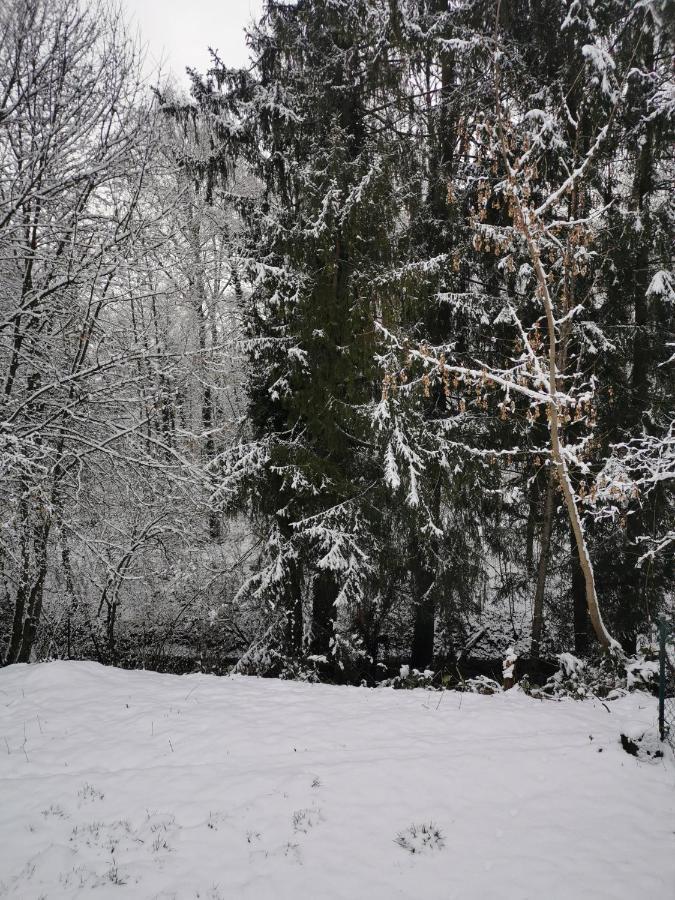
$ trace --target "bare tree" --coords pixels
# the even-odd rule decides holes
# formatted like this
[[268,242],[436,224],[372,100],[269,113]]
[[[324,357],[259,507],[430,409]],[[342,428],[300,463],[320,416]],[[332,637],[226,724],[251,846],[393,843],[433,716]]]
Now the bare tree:
[[[0,288],[0,365],[2,372],[2,461],[3,569],[7,593],[14,598],[13,625],[5,662],[29,660],[42,608],[50,541],[54,525],[61,522],[67,492],[77,492],[86,459],[96,450],[111,454],[122,438],[139,427],[138,416],[121,415],[109,422],[99,412],[126,388],[129,349],[121,342],[115,310],[127,301],[119,278],[137,236],[138,223],[134,216],[150,151],[147,136],[149,106],[142,102],[139,50],[127,34],[119,15],[102,3],[82,5],[61,0],[9,0],[0,15],[0,254],[4,275]],[[141,348],[131,348],[131,354],[146,354]]]

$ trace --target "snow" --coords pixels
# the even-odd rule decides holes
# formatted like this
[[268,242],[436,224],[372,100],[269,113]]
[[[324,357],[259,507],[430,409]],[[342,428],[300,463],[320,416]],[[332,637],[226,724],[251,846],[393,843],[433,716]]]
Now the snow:
[[671,755],[650,762],[626,754],[620,744],[620,734],[638,735],[655,727],[655,699],[638,692],[611,702],[537,701],[515,689],[496,696],[338,687],[239,677],[175,676],[117,670],[90,663],[53,663],[0,670],[0,896],[28,900],[64,898],[130,898],[236,900],[328,900],[340,898],[456,900],[611,900],[671,897],[675,878],[675,768]]
[[671,273],[664,270],[660,270],[654,275],[646,292],[646,297],[661,296],[664,301],[672,304],[675,303],[675,279]]

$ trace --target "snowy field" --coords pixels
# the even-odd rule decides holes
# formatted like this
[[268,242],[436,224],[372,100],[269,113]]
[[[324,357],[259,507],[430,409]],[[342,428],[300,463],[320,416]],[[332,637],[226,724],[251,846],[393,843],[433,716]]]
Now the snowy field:
[[308,685],[250,678],[180,677],[105,668],[92,663],[53,663],[0,670],[0,896],[28,900],[64,898],[149,898],[179,900],[414,900],[663,900],[675,896],[675,766],[671,757],[642,762],[621,749],[619,735],[654,728],[657,707],[653,698],[638,693],[611,703],[534,701],[515,690],[495,697]]

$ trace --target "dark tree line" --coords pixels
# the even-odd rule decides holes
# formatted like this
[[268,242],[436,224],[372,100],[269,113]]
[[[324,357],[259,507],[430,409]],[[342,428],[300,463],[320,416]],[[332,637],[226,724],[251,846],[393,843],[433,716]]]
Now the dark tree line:
[[[248,237],[251,292],[246,309],[250,441],[240,443],[223,460],[223,495],[235,509],[246,503],[268,545],[262,563],[242,590],[279,616],[277,643],[293,658],[311,652],[331,658],[385,655],[384,635],[419,668],[457,655],[483,615],[504,621],[503,605],[530,607],[532,622],[510,623],[517,639],[531,632],[531,653],[560,642],[586,652],[592,642],[588,572],[611,629],[629,649],[664,600],[672,558],[668,550],[645,556],[645,541],[667,530],[673,504],[666,481],[643,493],[634,477],[606,478],[608,460],[622,457],[616,446],[651,435],[667,441],[672,416],[668,337],[672,322],[672,107],[669,103],[671,34],[665,5],[536,3],[314,2],[270,3],[250,37],[253,71],[232,71],[216,59],[209,76],[194,81],[201,108],[228,134],[226,152],[244,160],[262,187],[258,203],[240,205]],[[551,417],[543,396],[521,403],[523,383],[543,387],[513,363],[527,349],[546,372],[549,347],[536,272],[520,228],[528,220],[555,315],[557,390],[579,395],[558,413],[562,464],[569,468],[568,506],[577,510],[583,546],[565,509],[565,489],[549,443]],[[490,596],[488,611],[478,608],[482,590]]]

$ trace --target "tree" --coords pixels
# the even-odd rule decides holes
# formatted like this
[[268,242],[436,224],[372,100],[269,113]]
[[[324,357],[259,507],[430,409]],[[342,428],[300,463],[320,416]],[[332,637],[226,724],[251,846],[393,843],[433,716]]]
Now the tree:
[[[0,353],[3,369],[3,447],[5,534],[14,536],[15,544],[3,539],[3,566],[14,597],[14,617],[6,661],[28,661],[41,613],[50,535],[63,507],[65,484],[86,456],[92,433],[87,397],[98,394],[101,378],[113,373],[125,359],[116,351],[113,334],[103,353],[101,327],[115,301],[113,279],[134,236],[133,214],[144,170],[143,112],[139,104],[139,54],[124,32],[119,18],[96,6],[85,11],[71,4],[41,0],[13,0],[2,9],[0,67],[2,129],[0,143],[3,165],[0,188],[0,248],[6,273],[0,298],[2,312]],[[99,440],[108,447],[130,423],[121,424]]]
[[[542,403],[549,422],[550,447],[536,446],[529,452],[551,460],[551,475],[562,494],[583,579],[586,604],[596,635],[605,649],[614,645],[600,615],[589,545],[574,482],[590,469],[582,458],[594,445],[593,432],[596,427],[595,377],[583,366],[588,364],[590,337],[602,335],[592,321],[592,300],[602,296],[603,286],[593,274],[597,258],[590,245],[600,237],[609,206],[604,202],[599,175],[613,136],[622,134],[620,120],[626,105],[626,86],[637,51],[625,61],[623,71],[615,63],[610,46],[620,58],[624,45],[615,41],[616,34],[630,42],[634,26],[650,31],[655,46],[663,47],[662,23],[655,11],[645,12],[625,8],[619,21],[603,6],[591,19],[580,4],[565,17],[563,8],[551,7],[554,29],[563,33],[562,40],[536,54],[537,37],[523,41],[522,22],[510,4],[498,18],[493,41],[493,100],[478,118],[467,140],[474,145],[478,165],[464,175],[478,183],[477,202],[469,213],[475,250],[500,257],[499,272],[505,307],[495,323],[510,322],[515,331],[515,354],[497,365],[470,347],[473,365],[465,364],[454,346],[435,341],[406,354],[424,367],[416,379],[428,391],[429,380],[464,379],[477,388],[476,406],[491,407],[487,395],[493,388],[503,393],[498,408],[501,419],[517,421],[524,413],[534,432]],[[552,516],[546,511],[535,610],[535,646],[540,642],[542,597]],[[663,78],[653,78],[657,92],[662,90]],[[463,9],[457,8],[457,24],[462,23]],[[459,186],[453,181],[449,189],[456,195]],[[645,295],[648,278],[639,290]],[[405,352],[399,338],[393,343]]]
[[[203,548],[217,537],[219,521],[210,499],[214,482],[209,470],[237,415],[233,408],[223,423],[227,403],[232,401],[232,366],[214,359],[230,341],[237,295],[228,270],[227,219],[206,208],[182,165],[190,135],[170,134],[140,76],[141,58],[119,15],[102,4],[84,7],[56,0],[15,0],[2,10],[0,172],[0,249],[6,274],[0,287],[0,363],[4,375],[1,430],[4,662],[28,661],[37,644],[49,653],[93,652],[102,661],[118,661],[129,651],[119,636],[139,628],[141,645],[154,641],[161,626],[185,617],[194,584],[228,583],[235,543],[212,551]],[[136,608],[153,612],[138,626],[133,621]],[[202,571],[195,577],[196,553],[202,553]]]

